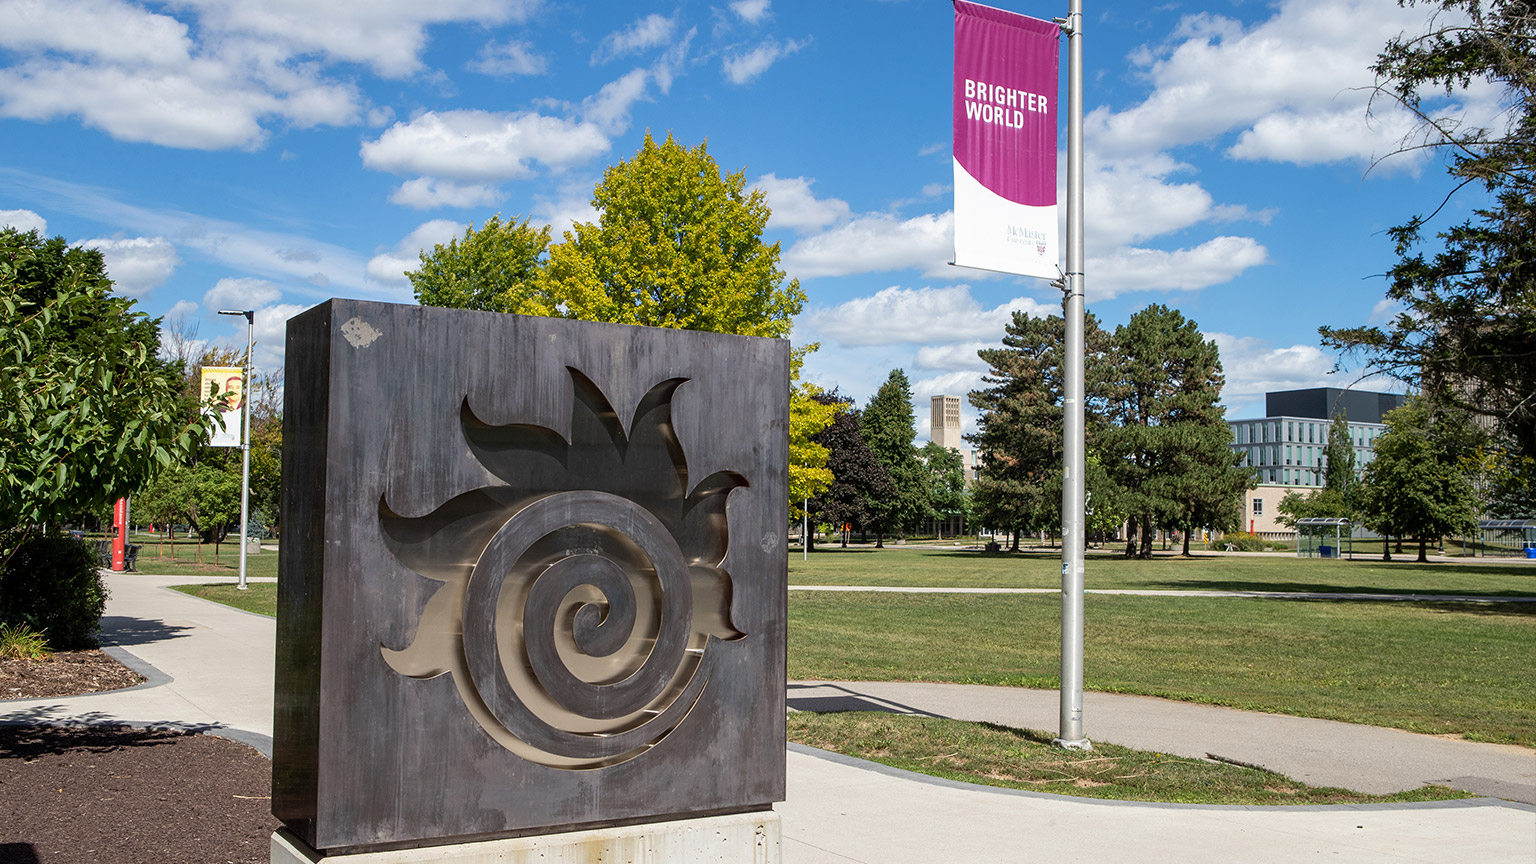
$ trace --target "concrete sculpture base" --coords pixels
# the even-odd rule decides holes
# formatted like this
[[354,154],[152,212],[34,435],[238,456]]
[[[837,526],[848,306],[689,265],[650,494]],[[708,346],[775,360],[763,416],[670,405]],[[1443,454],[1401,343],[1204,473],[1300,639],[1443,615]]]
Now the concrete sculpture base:
[[317,852],[284,828],[272,835],[270,864],[443,864],[606,864],[610,862],[645,862],[649,864],[781,864],[781,835],[779,814],[771,811],[748,813],[478,842],[328,856]]

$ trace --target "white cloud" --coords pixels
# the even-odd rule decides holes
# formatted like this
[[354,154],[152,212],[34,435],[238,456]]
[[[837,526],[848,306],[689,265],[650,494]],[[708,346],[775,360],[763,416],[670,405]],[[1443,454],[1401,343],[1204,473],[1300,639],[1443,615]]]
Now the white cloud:
[[722,68],[728,81],[737,85],[743,85],[760,76],[779,59],[796,52],[806,44],[792,40],[781,43],[773,39],[769,39],[750,51],[728,55],[722,62]]
[[947,266],[953,251],[953,212],[941,214],[926,214],[907,219],[888,214],[866,214],[825,232],[803,238],[785,252],[783,259],[785,269],[798,279],[918,268],[931,278],[975,278],[975,272]]
[[797,229],[819,228],[850,218],[851,210],[847,202],[836,198],[816,199],[810,188],[813,179],[804,177],[780,178],[771,173],[758,178],[752,185],[764,192],[771,211],[770,226]]
[[43,122],[63,116],[78,116],[82,122],[121,140],[205,150],[260,147],[268,136],[262,120],[275,117],[299,127],[351,124],[360,118],[361,96],[354,84],[323,80],[312,66],[289,68],[264,55],[259,45],[225,46],[225,56],[215,59],[200,57],[169,65],[138,64],[122,65],[56,59],[51,56],[34,57],[0,71],[0,115]]
[[670,18],[657,14],[651,14],[634,22],[628,29],[608,34],[590,60],[596,66],[623,56],[636,53],[668,43],[676,31],[678,21],[675,15]]
[[663,94],[667,94],[676,76],[684,70],[685,64],[692,41],[698,32],[696,27],[689,29],[683,37],[675,41],[656,61],[651,68],[651,73],[659,91]]
[[[981,360],[977,352],[986,348],[999,347],[1000,341],[973,341],[941,345],[926,345],[918,349],[915,358],[917,367],[929,369],[955,371],[984,371],[988,368],[986,363]],[[1057,314],[1058,309],[1048,314]]]
[[15,209],[13,210],[0,210],[0,227],[9,226],[14,228],[23,233],[33,230],[45,236],[47,232],[47,224],[45,219],[34,211],[23,209]]
[[1089,256],[1086,267],[1087,295],[1093,300],[1107,299],[1132,291],[1155,290],[1196,290],[1230,281],[1248,269],[1266,263],[1268,256],[1266,248],[1250,237],[1220,236],[1194,247],[1170,251],[1128,247],[1120,247],[1103,256]]
[[80,245],[101,251],[109,273],[120,293],[132,297],[141,296],[164,282],[181,262],[173,245],[163,237],[137,237],[133,238],[98,238],[84,241]]
[[593,190],[597,182],[595,178],[588,181],[575,181],[562,185],[557,196],[553,198],[537,198],[532,209],[534,218],[551,227],[553,236],[557,241],[577,222],[596,223],[599,215],[591,202]]
[[[934,395],[956,395],[964,397],[973,390],[981,389],[984,385],[982,371],[956,371],[912,382],[912,389],[915,401],[920,408],[928,408],[929,401]],[[918,415],[931,423],[931,410],[918,410]],[[962,405],[968,404],[963,400]]]
[[1202,334],[1217,345],[1226,379],[1223,391],[1223,401],[1227,403],[1251,403],[1271,391],[1340,385],[1338,379],[1331,375],[1334,363],[1333,359],[1315,346],[1300,344],[1276,348],[1266,340],[1254,337],[1240,337],[1218,332]]
[[113,62],[161,64],[189,58],[193,48],[186,25],[170,16],[152,13],[135,6],[110,0],[10,0],[0,3],[0,16],[7,23],[0,30],[0,46],[19,52],[52,51]]
[[404,272],[417,269],[420,265],[420,255],[422,251],[455,238],[467,226],[451,220],[431,220],[420,225],[404,238],[392,249],[378,254],[368,261],[366,270],[369,277],[380,283],[402,287],[410,284]]
[[430,209],[444,206],[464,208],[493,204],[500,200],[500,190],[490,185],[478,184],[462,184],[455,181],[424,177],[405,182],[390,195],[389,202],[417,209]]
[[1388,38],[1421,28],[1426,11],[1367,0],[1286,0],[1271,18],[1246,29],[1236,21],[1207,13],[1186,16],[1168,44],[1145,47],[1131,57],[1154,90],[1145,100],[1124,110],[1094,109],[1084,129],[1092,151],[1106,158],[1141,155],[1206,140],[1234,131],[1242,134],[1229,155],[1300,162],[1331,161],[1349,158],[1367,160],[1382,153],[1399,122],[1382,118],[1397,111],[1385,106],[1374,127],[1366,119],[1367,87],[1374,82],[1369,67]]
[[1368,318],[1368,323],[1375,325],[1383,324],[1395,318],[1404,308],[1399,302],[1390,298],[1383,298],[1373,306]]
[[548,57],[538,54],[529,42],[517,40],[512,40],[505,43],[492,42],[485,45],[474,60],[466,64],[466,69],[495,77],[507,78],[545,74],[550,66]]
[[283,367],[286,343],[286,324],[289,319],[312,307],[301,304],[273,304],[255,310],[252,332],[256,345],[253,354],[253,363],[259,370],[279,370]]
[[205,293],[203,300],[204,307],[213,312],[228,309],[238,310],[253,309],[273,303],[282,298],[282,291],[270,282],[265,280],[247,277],[221,279]]
[[728,5],[731,10],[746,22],[754,24],[759,24],[768,17],[771,0],[734,0]]
[[931,156],[943,153],[949,153],[952,145],[948,142],[938,142],[933,144],[927,145],[919,149],[918,155],[924,157]]
[[364,63],[385,77],[404,77],[422,69],[419,55],[427,43],[425,30],[430,25],[459,22],[488,25],[524,21],[541,4],[536,0],[384,0],[315,3],[311,0],[263,0],[257,3],[222,0],[179,0],[180,5],[197,10],[200,28],[217,33],[246,35],[280,46],[292,54],[323,53],[329,60]]
[[643,69],[635,69],[618,79],[606,85],[597,93],[583,101],[582,114],[586,121],[612,135],[628,127],[630,109],[634,102],[644,97],[650,73]]
[[377,139],[362,143],[361,154],[365,167],[395,173],[412,173],[479,183],[530,176],[534,161],[556,170],[590,160],[609,149],[609,139],[594,123],[570,121],[529,112],[493,113],[474,109],[424,113],[407,122],[396,122]]
[[179,300],[162,316],[166,322],[181,320],[199,314],[200,308],[197,303],[187,300]]
[[[335,295],[337,285],[355,291],[356,295],[401,300],[397,292],[385,291],[364,278],[364,263],[353,251],[297,233],[276,232],[178,210],[158,210],[122,203],[95,188],[0,168],[6,184],[25,190],[34,198],[55,209],[82,214],[101,224],[136,233],[164,237],[183,255],[190,249],[233,271],[258,274],[320,286],[311,293],[319,297]],[[307,290],[290,283],[289,290]]]
[[[419,72],[428,26],[453,22],[489,25],[525,20],[540,0],[391,0],[315,3],[310,0],[265,0],[259,3],[236,3],[229,0],[177,0],[166,14],[120,0],[0,0],[0,47],[16,56],[0,73],[0,116],[43,122],[70,116],[121,140],[192,149],[260,148],[268,138],[270,126],[350,125],[375,114],[349,72],[337,75],[330,70],[336,63],[362,63],[384,76],[403,77]],[[491,52],[485,62],[529,66],[533,55]]]
[[893,286],[866,297],[856,298],[830,308],[823,307],[810,310],[805,321],[818,335],[833,339],[843,346],[869,346],[908,343],[924,344],[949,343],[969,344],[1000,339],[1014,311],[1023,311],[1036,316],[1060,313],[1055,307],[1043,305],[1030,298],[1015,298],[990,309],[985,308],[972,297],[968,285],[909,289]]

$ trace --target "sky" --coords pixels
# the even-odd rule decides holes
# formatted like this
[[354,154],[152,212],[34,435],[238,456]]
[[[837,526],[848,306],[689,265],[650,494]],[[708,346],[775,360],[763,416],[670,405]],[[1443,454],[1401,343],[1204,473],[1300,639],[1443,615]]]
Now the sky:
[[[1060,293],[1045,281],[952,266],[951,83],[954,11],[942,0],[567,2],[560,0],[180,0],[0,0],[0,222],[101,249],[119,291],[200,341],[241,348],[245,321],[215,314],[221,308],[255,309],[256,366],[280,368],[285,319],[331,296],[413,303],[406,272],[426,249],[498,214],[565,228],[594,217],[589,198],[605,167],[635,155],[645,132],[706,146],[722,168],[764,191],[773,213],[765,239],[781,245],[781,266],[808,294],[791,340],[821,343],[806,365],[808,379],[865,403],[895,367],[913,383],[920,442],[928,437],[928,397],[976,389],[985,370],[975,351],[998,344],[1013,310],[1059,315]],[[1110,329],[1153,302],[1177,308],[1221,348],[1228,418],[1263,416],[1265,391],[1320,386],[1396,389],[1320,347],[1319,325],[1382,324],[1394,314],[1382,275],[1395,259],[1386,229],[1435,208],[1451,187],[1431,152],[1396,152],[1413,127],[1403,110],[1371,95],[1371,64],[1388,38],[1423,30],[1428,12],[1382,0],[1208,0],[1160,4],[1084,2],[1086,295],[1088,310]],[[1483,123],[1498,115],[1497,93],[1478,86],[1435,104]],[[1068,10],[1032,0],[994,5],[1047,20]],[[1449,226],[1475,201],[1457,197],[1430,228]],[[1066,103],[1066,39],[1058,106]]]

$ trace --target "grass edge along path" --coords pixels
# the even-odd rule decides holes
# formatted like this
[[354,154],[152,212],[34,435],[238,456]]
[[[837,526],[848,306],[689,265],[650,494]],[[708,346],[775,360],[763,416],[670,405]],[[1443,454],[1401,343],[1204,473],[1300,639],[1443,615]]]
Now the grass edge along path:
[[252,613],[275,618],[277,597],[277,584],[270,582],[249,582],[247,590],[241,591],[233,584],[224,583],[176,585],[167,587],[179,592]]
[[1389,795],[1372,795],[1339,788],[1310,786],[1270,771],[1209,760],[1193,759],[1097,742],[1089,753],[1051,747],[1051,734],[993,724],[875,712],[818,713],[794,711],[786,718],[789,741],[944,779],[1007,788],[1099,799],[1169,803],[1235,805],[1307,805],[1437,801],[1476,797],[1444,786],[1428,786]]
[[[1536,747],[1536,681],[1526,674],[1530,645],[1536,642],[1536,611],[1525,604],[1394,603],[1088,595],[1085,601],[1085,689],[1403,729],[1424,734],[1457,734],[1472,740]],[[793,592],[789,612],[789,676],[791,680],[925,681],[1055,689],[1059,670],[1059,602],[1050,595],[858,594]]]

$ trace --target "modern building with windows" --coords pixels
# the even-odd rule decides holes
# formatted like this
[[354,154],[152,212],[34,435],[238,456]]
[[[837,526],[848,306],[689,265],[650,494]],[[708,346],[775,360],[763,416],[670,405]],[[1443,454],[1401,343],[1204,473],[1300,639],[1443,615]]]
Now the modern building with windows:
[[1289,533],[1276,519],[1279,500],[1289,491],[1321,487],[1324,483],[1326,461],[1324,455],[1331,418],[1344,414],[1355,453],[1356,470],[1362,470],[1373,458],[1375,440],[1385,431],[1384,414],[1402,405],[1404,395],[1328,388],[1314,388],[1266,393],[1266,417],[1228,421],[1232,431],[1231,448],[1245,456],[1243,464],[1256,470],[1260,485],[1245,497],[1245,519],[1251,530],[1261,534]]

